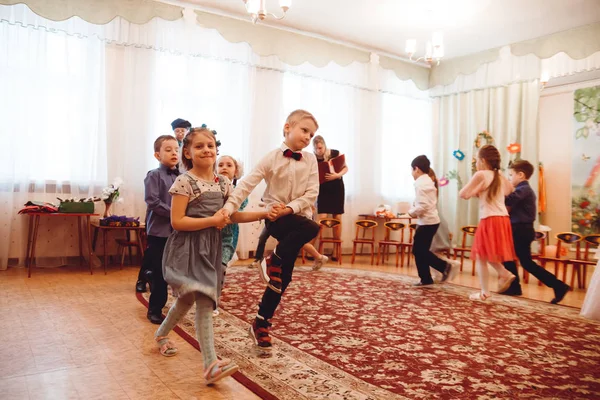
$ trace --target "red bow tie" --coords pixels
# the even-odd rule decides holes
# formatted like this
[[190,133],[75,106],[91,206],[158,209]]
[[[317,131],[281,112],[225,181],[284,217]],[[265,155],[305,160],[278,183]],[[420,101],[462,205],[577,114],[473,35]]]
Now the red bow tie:
[[294,160],[299,161],[302,157],[302,153],[298,152],[293,152],[292,150],[288,149],[286,149],[283,153],[284,156],[286,157],[296,159]]

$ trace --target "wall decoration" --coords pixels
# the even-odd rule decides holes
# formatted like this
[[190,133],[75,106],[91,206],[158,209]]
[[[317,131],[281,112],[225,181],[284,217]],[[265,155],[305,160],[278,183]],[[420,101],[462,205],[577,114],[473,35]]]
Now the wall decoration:
[[521,152],[521,145],[518,143],[512,143],[507,146],[507,149],[510,154],[516,154]]
[[477,171],[476,164],[476,156],[479,149],[485,145],[494,145],[494,140],[490,133],[486,130],[478,133],[474,141],[474,149],[473,156],[471,164],[471,168],[473,175]]
[[600,233],[600,86],[577,89],[574,93],[574,108],[575,130],[572,157],[572,231],[582,234]]
[[449,184],[449,179],[445,176],[438,180],[438,183],[439,187],[443,187]]
[[463,183],[461,178],[457,170],[451,170],[446,174],[446,178],[449,180],[455,179],[457,182],[457,187],[459,191],[462,189]]
[[453,156],[460,161],[461,161],[465,158],[465,154],[460,150],[456,150],[453,152]]

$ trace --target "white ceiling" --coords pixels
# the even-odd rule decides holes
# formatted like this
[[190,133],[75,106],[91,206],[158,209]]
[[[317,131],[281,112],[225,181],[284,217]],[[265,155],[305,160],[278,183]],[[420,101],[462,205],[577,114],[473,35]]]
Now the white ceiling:
[[[430,39],[432,30],[443,31],[446,58],[461,56],[533,38],[600,21],[600,0],[292,0],[292,5],[286,18],[280,21],[270,20],[269,24],[288,27],[404,57],[405,40],[412,37],[418,40],[417,56],[424,52],[425,41]],[[184,0],[183,3],[191,3],[230,15],[247,16],[242,0]],[[268,12],[281,13],[277,0],[266,0]]]

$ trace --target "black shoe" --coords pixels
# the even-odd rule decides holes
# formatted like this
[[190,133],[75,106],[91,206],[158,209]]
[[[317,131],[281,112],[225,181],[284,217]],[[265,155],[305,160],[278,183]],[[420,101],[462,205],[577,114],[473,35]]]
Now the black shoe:
[[434,282],[428,283],[424,283],[420,281],[421,282],[415,283],[411,286],[415,287],[419,287],[430,286],[434,284]]
[[137,280],[135,288],[136,288],[136,292],[141,293],[143,293],[147,291],[146,282],[141,280]]
[[520,288],[514,290],[509,288],[509,289],[502,293],[499,294],[510,296],[520,296],[522,295],[522,291]]
[[558,304],[563,299],[567,292],[571,289],[570,286],[562,282],[561,281],[557,288],[554,288],[555,296],[555,298],[551,300],[551,304]]
[[162,324],[162,323],[164,319],[162,316],[163,315],[159,315],[148,312],[147,314],[147,318],[152,324],[156,324],[158,325]]

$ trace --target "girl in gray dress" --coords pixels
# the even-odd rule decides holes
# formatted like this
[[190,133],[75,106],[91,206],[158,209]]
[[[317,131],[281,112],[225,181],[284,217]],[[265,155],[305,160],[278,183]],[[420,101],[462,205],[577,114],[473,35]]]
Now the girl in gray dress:
[[214,132],[204,127],[194,128],[183,139],[181,163],[186,172],[178,177],[170,190],[172,196],[171,221],[174,231],[168,239],[165,248],[163,259],[163,273],[165,280],[173,289],[173,293],[177,298],[155,335],[161,354],[165,356],[174,356],[178,351],[166,336],[195,303],[196,307],[195,321],[197,338],[202,352],[204,367],[204,377],[208,385],[236,372],[239,367],[229,360],[218,360],[215,354],[213,332],[213,311],[216,307],[221,293],[223,276],[221,230],[230,220],[220,210],[232,189],[230,181],[225,177],[214,173],[217,151],[217,143]]

